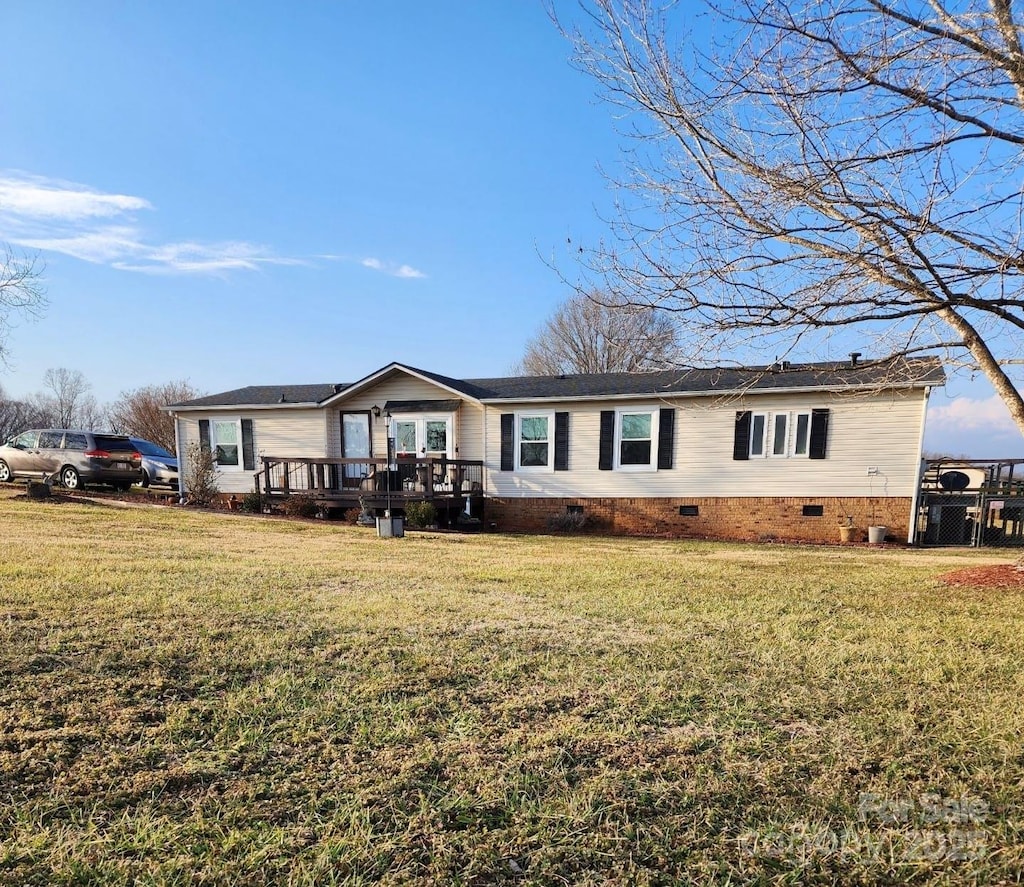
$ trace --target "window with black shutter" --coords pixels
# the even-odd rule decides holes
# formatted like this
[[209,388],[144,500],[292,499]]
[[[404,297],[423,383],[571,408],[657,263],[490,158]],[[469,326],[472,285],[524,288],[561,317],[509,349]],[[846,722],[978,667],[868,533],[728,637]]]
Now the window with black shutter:
[[501,414],[500,422],[501,430],[500,471],[513,471],[515,466],[515,415],[511,413]]
[[659,419],[657,466],[659,470],[673,469],[674,449],[674,438],[676,410],[672,408],[661,408]]
[[249,419],[241,419],[243,451],[243,468],[246,470],[255,470],[255,457],[253,427],[253,420]]
[[810,459],[824,460],[826,457],[830,410],[826,409],[812,409],[811,416],[809,455]]
[[616,414],[614,410],[602,410],[600,415],[599,460],[599,470],[612,470],[614,465],[614,454],[615,444],[614,440],[615,430],[615,420]]
[[751,411],[741,411],[736,413],[735,422],[733,460],[749,460],[749,455],[752,414]]
[[566,471],[569,467],[569,412],[555,412],[555,430],[554,471]]

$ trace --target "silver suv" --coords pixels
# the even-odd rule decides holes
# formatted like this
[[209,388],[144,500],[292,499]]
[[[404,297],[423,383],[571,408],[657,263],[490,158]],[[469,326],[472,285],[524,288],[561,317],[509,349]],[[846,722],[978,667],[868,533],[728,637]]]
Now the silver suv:
[[28,430],[12,438],[0,447],[0,482],[7,482],[15,478],[38,478],[55,477],[67,489],[83,489],[87,483],[108,485],[125,492],[134,484],[141,482],[143,475],[141,455],[127,436],[68,429]]

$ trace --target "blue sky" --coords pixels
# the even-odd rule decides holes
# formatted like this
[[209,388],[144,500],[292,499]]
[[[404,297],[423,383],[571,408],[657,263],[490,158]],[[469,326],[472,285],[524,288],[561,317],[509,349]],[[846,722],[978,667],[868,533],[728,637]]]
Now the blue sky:
[[[126,389],[184,377],[206,392],[259,383],[351,381],[394,359],[458,377],[506,373],[536,328],[568,292],[544,259],[566,260],[568,243],[594,243],[603,235],[614,197],[601,170],[616,171],[622,141],[611,109],[596,99],[594,84],[568,65],[569,47],[549,20],[540,0],[430,3],[104,2],[36,2],[5,5],[0,75],[0,240],[19,244],[45,259],[49,305],[43,317],[14,328],[0,385],[15,397],[38,389],[49,366],[82,370],[102,402]],[[934,396],[927,446],[967,455],[1024,455],[1024,443],[985,384],[960,379]]]

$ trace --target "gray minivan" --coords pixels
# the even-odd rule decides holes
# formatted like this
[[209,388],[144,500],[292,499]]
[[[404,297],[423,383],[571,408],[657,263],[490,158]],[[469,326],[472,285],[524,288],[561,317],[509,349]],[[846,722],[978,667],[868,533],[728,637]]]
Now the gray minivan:
[[82,489],[87,483],[108,485],[125,492],[134,484],[141,482],[143,474],[140,454],[127,436],[79,430],[57,429],[27,430],[12,438],[0,447],[0,482],[7,482],[16,478],[42,478],[53,475],[67,489]]

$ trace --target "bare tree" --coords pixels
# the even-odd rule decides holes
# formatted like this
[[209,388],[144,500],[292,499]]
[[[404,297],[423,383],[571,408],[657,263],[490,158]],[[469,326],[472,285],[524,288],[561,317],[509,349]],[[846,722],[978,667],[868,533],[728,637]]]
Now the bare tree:
[[580,291],[599,285],[630,303],[677,310],[692,341],[686,351],[714,360],[725,350],[775,356],[828,345],[844,330],[856,331],[871,353],[903,356],[929,351],[987,377],[1024,432],[1024,402],[1009,373],[1024,351],[1024,194],[1019,183],[1024,150],[1024,54],[1020,10],[1007,0],[703,0],[712,33],[698,41],[685,39],[682,17],[698,4],[667,5],[651,0],[580,0],[588,14],[572,32],[578,65],[598,79],[608,100],[627,110],[640,143],[627,177],[613,242],[585,253]]
[[9,317],[14,313],[37,314],[45,304],[45,291],[42,285],[42,267],[36,259],[15,253],[6,245],[0,248],[0,360],[4,358],[5,351],[4,347],[10,327]]
[[105,423],[104,411],[100,408],[91,392],[91,385],[80,371],[63,368],[51,369],[45,371],[43,382],[44,391],[35,398],[36,405],[39,409],[52,415],[54,425],[63,428],[74,428],[97,429]]
[[176,447],[173,418],[163,409],[169,404],[193,399],[202,395],[186,381],[173,381],[158,385],[148,386],[125,392],[109,407],[109,416],[112,429],[117,432],[130,434],[156,443],[173,453]]
[[554,375],[578,373],[634,372],[667,368],[673,364],[676,353],[676,333],[671,318],[646,307],[620,303],[615,296],[577,294],[562,303],[528,344],[517,370],[529,375]]
[[46,427],[53,425],[52,416],[43,410],[32,400],[16,400],[8,398],[0,386],[0,442],[6,441],[19,432],[35,428]]

